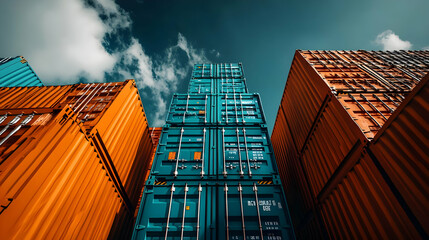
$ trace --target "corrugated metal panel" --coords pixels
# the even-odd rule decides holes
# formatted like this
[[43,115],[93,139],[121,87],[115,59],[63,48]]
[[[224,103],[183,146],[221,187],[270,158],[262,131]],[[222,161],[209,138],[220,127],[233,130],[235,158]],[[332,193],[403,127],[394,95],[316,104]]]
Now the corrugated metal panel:
[[186,239],[240,239],[244,236],[249,239],[293,239],[293,232],[287,214],[278,214],[287,211],[286,203],[281,193],[281,187],[277,185],[261,185],[256,182],[248,182],[244,183],[230,182],[215,184],[211,182],[180,182],[172,183],[168,182],[163,185],[152,186],[152,189],[146,189],[143,199],[143,204],[151,207],[144,208],[137,218],[136,228],[133,239],[142,239],[179,238],[182,236]]
[[210,102],[215,99],[212,95],[206,94],[174,94],[171,103],[169,112],[167,116],[166,123],[174,125],[179,124],[203,125],[207,123],[211,123],[211,116],[213,112],[211,107],[212,103]]
[[[284,111],[280,108],[279,109],[272,137],[271,137],[279,171],[283,185],[286,191],[286,196],[289,197],[287,201],[292,201],[296,204],[292,204],[295,208],[291,209],[291,213],[308,212],[314,205],[312,201],[313,198],[303,172],[297,151],[290,132],[289,127],[284,116]],[[284,161],[284,159],[288,159],[290,161]],[[300,212],[295,210],[300,209]],[[295,217],[297,215],[291,214]],[[297,181],[298,178],[301,181]]]
[[370,144],[369,148],[392,183],[406,203],[419,223],[429,236],[429,221],[427,211],[429,204],[429,187],[428,183],[429,169],[428,165],[429,161],[429,127],[428,123],[429,109],[429,75],[427,75],[407,98],[394,114],[377,134],[374,140]]
[[23,109],[39,109],[52,108],[69,92],[73,85],[69,85],[67,86],[60,86],[38,87],[28,87],[6,88],[0,88],[0,109],[16,110],[20,112]]
[[308,134],[306,143],[300,151],[300,161],[303,167],[304,172],[308,175],[308,180],[314,196],[317,196],[320,192],[327,184],[330,179],[333,179],[333,175],[343,174],[343,167],[347,168],[348,160],[353,152],[361,152],[366,142],[366,139],[360,130],[341,105],[336,98],[330,98],[320,110],[320,113],[316,119],[311,130]]
[[218,64],[195,64],[193,69],[192,76],[193,79],[204,78],[243,78],[244,74],[242,64],[240,63],[222,63]]
[[20,87],[39,86],[43,86],[42,82],[37,75],[33,70],[25,59],[21,56],[22,57],[8,58],[0,58],[0,87]]
[[391,52],[369,51],[358,50],[360,51],[298,51],[319,75],[324,81],[316,80],[326,84],[338,98],[343,98],[342,104],[349,112],[358,125],[362,128],[367,138],[372,139],[392,113],[419,82],[424,75],[429,72],[429,51],[397,51]]
[[226,124],[230,123],[235,124],[248,124],[261,125],[266,124],[265,116],[263,111],[262,104],[259,94],[252,94],[241,93],[237,94],[219,94],[217,98],[218,102],[216,103],[217,109],[215,115],[214,121],[220,124]]
[[261,101],[258,94],[248,94],[241,64],[196,64],[194,70],[187,94],[174,94],[166,124],[163,128],[150,174],[146,184],[132,239],[158,239],[162,238],[201,239],[295,239],[283,190],[280,185],[277,167],[267,129]]
[[290,125],[290,129],[294,139],[297,149],[302,149],[305,143],[308,133],[312,127],[315,120],[322,106],[328,99],[329,88],[323,81],[317,80],[321,78],[311,67],[305,59],[297,52],[295,55],[286,84],[281,104],[286,117]]
[[420,239],[419,235],[417,231],[387,184],[369,156],[363,153],[358,162],[346,176],[326,198],[320,200],[320,205],[323,218],[331,239],[390,239],[393,237],[399,239]]
[[[60,103],[60,95],[55,98],[41,97],[47,102],[38,102],[34,100],[27,102],[34,90],[45,93],[52,87],[36,88],[28,88],[24,95],[25,106],[34,107],[45,106],[44,114],[34,114],[33,119],[21,127],[5,143],[0,164],[1,192],[0,198],[3,208],[0,217],[0,223],[9,222],[9,218],[15,220],[13,228],[5,224],[0,224],[8,229],[6,238],[16,235],[31,238],[36,235],[45,238],[105,238],[109,237],[113,238],[129,236],[132,230],[134,212],[144,180],[144,172],[149,162],[153,147],[141,101],[134,81],[127,81],[123,83],[66,86],[59,89],[66,93]],[[81,112],[75,112],[104,101],[108,99],[105,104],[96,111],[97,117],[92,120],[87,120]],[[8,116],[2,126],[6,126],[16,116]],[[29,114],[21,116],[21,120],[11,126],[20,125]],[[24,104],[15,99],[14,107]],[[41,109],[27,108],[25,111],[38,111]],[[12,132],[10,127],[0,137]],[[11,88],[12,93],[20,88]],[[11,111],[7,108],[0,111]],[[60,91],[54,91],[58,96]]]
[[[426,179],[426,166],[428,155],[421,155],[427,148],[427,118],[421,116],[427,115],[427,100],[415,100],[416,105],[404,118],[403,126],[409,136],[400,135],[406,132],[396,125],[388,133],[388,142],[375,150],[374,144],[370,143],[379,131],[383,134],[385,124],[390,125],[391,118],[407,99],[429,69],[429,51],[371,52],[361,51],[297,51],[294,58],[283,95],[272,136],[273,145],[288,198],[292,204],[301,201],[296,195],[300,196],[306,204],[296,204],[297,208],[291,211],[298,235],[305,238],[312,237],[323,237],[325,226],[331,238],[384,238],[392,236],[398,236],[414,238],[426,238],[427,221],[424,206],[428,205]],[[373,149],[371,157],[361,153],[369,149]],[[349,180],[357,171],[359,180]],[[343,184],[347,184],[347,191],[338,190]],[[421,121],[410,120],[411,116]],[[306,193],[305,189],[310,189],[311,193]],[[378,157],[383,158],[378,164]],[[405,157],[398,160],[403,153]],[[417,124],[410,128],[409,124]],[[395,231],[387,230],[395,227]],[[420,109],[418,113],[413,109]]]
[[65,238],[107,238],[114,215],[122,205],[121,201],[106,172],[91,144],[80,131],[79,126],[71,119],[63,120],[64,110],[46,126],[45,130],[31,135],[18,151],[13,152],[6,161],[10,162],[0,175],[2,206],[6,206],[0,215],[0,233],[3,239],[45,238],[57,238],[61,236]]

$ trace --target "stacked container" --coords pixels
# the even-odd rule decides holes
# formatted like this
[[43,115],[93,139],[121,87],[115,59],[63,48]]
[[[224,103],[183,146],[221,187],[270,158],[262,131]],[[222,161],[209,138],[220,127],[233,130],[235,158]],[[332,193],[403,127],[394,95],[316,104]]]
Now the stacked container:
[[42,82],[37,75],[30,66],[25,58],[21,56],[17,57],[12,57],[0,58],[0,87],[24,87],[39,86],[43,86]]
[[174,94],[159,142],[136,222],[133,239],[293,239],[294,235],[273,152],[259,95],[248,92],[241,64],[195,64],[187,94]]
[[[339,238],[427,238],[428,214],[419,212],[429,205],[428,197],[427,180],[429,159],[427,154],[428,144],[427,132],[428,128],[427,117],[417,118],[417,121],[402,123],[401,130],[390,132],[388,137],[381,137],[384,127],[403,104],[406,99],[411,98],[424,75],[429,71],[429,51],[411,51],[377,52],[361,51],[297,51],[291,67],[272,135],[273,145],[288,200],[297,207],[291,212],[297,234],[300,238],[316,237]],[[376,142],[389,138],[394,138],[395,154],[389,153]],[[415,137],[400,138],[404,131],[421,139],[422,143],[416,145],[410,144]],[[427,94],[426,99],[420,102],[423,116],[427,116]],[[415,129],[414,123],[421,129],[409,132],[405,129]],[[407,149],[419,149],[415,153]],[[406,170],[398,170],[406,166]]]
[[0,88],[0,95],[0,212],[0,239],[32,239],[36,238],[73,239],[91,238],[98,239],[125,237],[131,233],[134,211],[143,183],[144,172],[153,148],[145,115],[134,80],[118,83],[86,84],[52,87],[36,87]]

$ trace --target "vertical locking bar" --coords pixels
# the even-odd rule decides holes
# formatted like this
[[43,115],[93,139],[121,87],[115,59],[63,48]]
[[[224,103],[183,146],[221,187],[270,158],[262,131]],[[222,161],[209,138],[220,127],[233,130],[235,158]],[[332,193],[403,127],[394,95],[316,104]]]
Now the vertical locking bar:
[[244,138],[245,148],[247,160],[248,168],[248,173],[249,177],[252,177],[252,174],[250,166],[250,161],[248,151],[246,136],[246,132],[245,128],[243,128],[243,132]]
[[245,121],[243,109],[242,99],[242,95],[240,93],[240,102],[242,117],[242,122],[245,123]]
[[182,139],[184,131],[184,129],[182,126],[181,131],[179,143],[178,153],[176,159],[176,164],[174,173],[174,177],[177,177],[178,173],[178,164],[180,155],[181,147]]
[[238,123],[238,119],[237,108],[236,99],[236,95],[234,87],[234,79],[232,79],[233,87],[234,104],[234,109],[235,113],[236,123]]
[[173,196],[173,194],[175,190],[174,184],[173,182],[170,190],[171,191],[169,207],[167,219],[165,235],[165,240],[167,240],[168,232],[169,228],[169,224],[171,211]]
[[201,161],[202,159],[201,165],[202,163],[201,170],[201,178],[205,177],[204,176],[204,164],[205,148],[205,142],[206,128],[204,128],[203,131],[203,146],[202,153],[202,157]]
[[205,114],[204,118],[206,120],[204,120],[206,124],[207,122],[207,103],[208,97],[206,93],[205,98]]
[[242,165],[241,152],[239,138],[239,131],[237,126],[236,130],[237,142],[238,151],[239,161],[239,173],[242,178],[244,174],[244,173],[242,169]]
[[196,225],[197,233],[196,240],[200,239],[199,238],[200,221],[200,210],[201,196],[202,188],[201,183],[199,183],[198,190],[198,201],[197,218],[197,227]]
[[226,129],[222,128],[222,138],[223,154],[223,173],[224,177],[227,177],[226,164],[225,149],[225,130]]
[[189,191],[187,184],[188,183],[185,183],[184,196],[183,213],[182,217],[181,234],[181,240],[183,240],[184,229],[185,221],[186,205],[187,195],[188,189]]
[[258,218],[259,227],[261,239],[263,239],[263,231],[261,221],[261,219],[259,207],[259,202],[258,198],[257,189],[256,183],[254,183],[253,190],[255,194],[256,205]]
[[225,184],[224,190],[225,192],[225,202],[226,218],[226,232],[227,240],[229,240],[229,229],[228,212],[228,187],[226,183]]
[[187,113],[188,109],[188,105],[190,96],[188,93],[187,97],[186,106],[183,116],[182,124],[183,123],[185,123],[185,117]]
[[23,115],[24,114],[20,114],[16,116],[5,126],[4,127],[0,132],[0,136],[1,135],[11,126],[15,124],[20,120]]
[[1,116],[0,119],[0,124],[6,119],[8,115],[6,114],[5,114]]
[[228,124],[228,105],[227,104],[228,100],[228,96],[229,95],[225,94],[225,105],[226,119],[226,124]]
[[[29,115],[16,127],[3,139],[0,142],[0,146],[5,142],[14,134],[25,125],[29,123],[32,119],[34,116],[34,114],[30,114],[32,115]],[[12,121],[15,120],[14,118]]]
[[243,239],[246,239],[245,227],[244,212],[242,200],[243,196],[242,198],[242,187],[240,182],[238,188],[240,199],[240,203],[241,215],[242,225],[243,235]]

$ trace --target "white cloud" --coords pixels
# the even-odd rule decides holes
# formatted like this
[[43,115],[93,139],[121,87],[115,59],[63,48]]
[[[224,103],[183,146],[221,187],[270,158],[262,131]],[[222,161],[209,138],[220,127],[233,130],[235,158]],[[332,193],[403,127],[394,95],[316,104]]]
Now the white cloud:
[[[158,126],[162,125],[167,111],[167,103],[171,94],[176,91],[179,81],[185,77],[189,70],[195,63],[203,62],[207,63],[211,62],[207,58],[204,50],[197,50],[187,42],[186,38],[180,33],[178,35],[178,41],[176,45],[167,48],[162,58],[154,61],[146,55],[140,43],[134,38],[131,45],[122,55],[124,62],[119,71],[123,76],[133,76],[137,83],[138,89],[150,89],[150,91],[156,104],[157,112],[156,110],[152,117],[153,125]],[[181,51],[185,53],[188,60],[182,64],[179,62],[178,57]],[[134,64],[138,69],[132,73],[127,72],[126,68]]]
[[3,29],[0,47],[1,54],[7,56],[24,55],[46,84],[63,84],[76,82],[79,77],[85,77],[94,81],[102,81],[105,73],[112,69],[117,60],[115,56],[106,52],[102,44],[105,34],[112,29],[102,21],[95,9],[87,7],[82,1],[72,0],[50,0],[30,1],[17,0],[3,2],[0,12],[0,29]]
[[409,50],[412,46],[412,45],[409,41],[405,41],[399,38],[399,36],[395,34],[392,30],[386,30],[378,35],[375,40],[375,43],[382,46],[383,50],[387,50],[391,51],[396,50]]
[[[187,74],[193,64],[201,62],[209,62],[203,50],[198,50],[188,43],[187,39],[179,32],[177,44],[166,49],[161,58],[154,58],[147,55],[138,39],[131,37],[131,39],[122,39],[118,31],[123,30],[131,31],[132,22],[128,13],[117,5],[115,0],[91,0],[89,4],[82,0],[16,0],[5,1],[0,9],[0,27],[2,34],[0,41],[0,55],[5,56],[11,56],[22,55],[27,58],[32,66],[45,84],[50,85],[77,83],[81,77],[90,82],[99,82],[105,80],[106,74],[119,74],[124,80],[130,78],[135,79],[141,92],[150,92],[151,96],[141,96],[150,102],[144,101],[145,106],[150,105],[158,109],[150,116],[154,125],[162,125],[171,93],[177,89],[178,84]],[[106,40],[106,36],[116,39],[114,49],[106,50],[105,46],[110,46]],[[178,56],[184,53],[187,58],[184,63],[178,60]]]
[[424,50],[429,50],[429,46],[427,46],[422,49]]

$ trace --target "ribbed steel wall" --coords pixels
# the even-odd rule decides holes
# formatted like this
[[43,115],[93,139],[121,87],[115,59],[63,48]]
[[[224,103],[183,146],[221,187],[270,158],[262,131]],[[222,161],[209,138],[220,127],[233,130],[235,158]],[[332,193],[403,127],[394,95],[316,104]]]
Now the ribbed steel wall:
[[0,225],[0,238],[5,239],[17,238],[22,239],[71,238],[78,239],[87,238],[98,239],[126,237],[131,233],[135,208],[143,185],[144,170],[149,162],[153,147],[142,104],[134,80],[121,83],[91,84],[81,84],[57,87],[0,88],[0,99],[4,99],[0,107],[0,198],[1,202]]
[[[422,77],[429,71],[429,51],[413,51],[373,52],[361,51],[297,51],[291,67],[279,109],[272,136],[273,145],[288,200],[292,203],[297,203],[295,211],[291,211],[297,235],[304,239],[312,237],[321,238],[427,238],[427,212],[423,206],[427,205],[428,186],[427,181],[428,150],[427,127],[427,95],[425,99]],[[414,102],[413,107],[408,107],[410,113],[402,110],[408,102]],[[399,119],[394,123],[395,116],[405,116]]]
[[149,177],[144,190],[134,232],[133,239],[271,239],[295,239],[286,201],[283,193],[259,95],[248,92],[241,64],[195,64],[187,94],[174,94],[160,138]]
[[26,87],[39,86],[43,86],[43,84],[37,75],[30,66],[24,57],[10,57],[6,58],[0,58],[0,87]]

